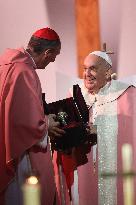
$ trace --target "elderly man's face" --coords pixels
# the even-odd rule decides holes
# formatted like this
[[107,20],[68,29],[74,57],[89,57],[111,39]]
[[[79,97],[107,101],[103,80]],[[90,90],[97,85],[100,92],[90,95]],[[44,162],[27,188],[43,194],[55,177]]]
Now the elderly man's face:
[[101,88],[107,83],[108,79],[107,74],[109,69],[105,68],[104,65],[103,60],[99,57],[95,55],[90,55],[86,57],[84,63],[84,70],[83,75],[85,87],[87,88],[90,93],[97,93],[100,89]]

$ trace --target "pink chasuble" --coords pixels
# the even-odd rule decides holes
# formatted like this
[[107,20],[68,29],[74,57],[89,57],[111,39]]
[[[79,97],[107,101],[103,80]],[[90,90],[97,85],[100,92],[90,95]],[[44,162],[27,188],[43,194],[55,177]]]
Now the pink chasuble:
[[[36,144],[46,135],[48,123],[43,111],[42,102],[41,87],[40,82],[35,70],[35,65],[28,53],[27,54],[23,48],[18,50],[14,49],[7,49],[5,53],[0,57],[0,197],[2,200],[4,191],[8,186],[11,182],[14,177],[17,167],[17,165],[20,159],[25,153],[28,150],[30,150],[30,161],[32,161],[32,167],[38,170],[42,184],[42,205],[45,205],[45,200],[49,202],[48,205],[52,205],[55,195],[55,188],[51,158],[49,149],[44,149],[38,148]],[[51,192],[47,194],[47,188]]]
[[[123,143],[128,143],[132,144],[133,148],[133,154],[134,160],[133,167],[136,171],[136,150],[135,152],[136,141],[135,137],[136,129],[135,122],[136,124],[136,89],[133,87],[117,81],[112,81],[99,91],[99,93],[95,96],[96,100],[94,101],[92,96],[86,92],[85,88],[81,86],[82,92],[86,101],[88,105],[92,106],[93,113],[91,117],[95,125],[97,125],[97,147],[91,146],[82,145],[76,149],[74,156],[71,156],[71,160],[74,161],[77,166],[78,180],[78,188],[79,205],[119,205],[123,205],[122,178],[102,178],[100,174],[107,172],[113,172],[115,173],[122,170],[121,148]],[[96,158],[95,173],[94,170],[94,163],[93,163],[95,156]]]

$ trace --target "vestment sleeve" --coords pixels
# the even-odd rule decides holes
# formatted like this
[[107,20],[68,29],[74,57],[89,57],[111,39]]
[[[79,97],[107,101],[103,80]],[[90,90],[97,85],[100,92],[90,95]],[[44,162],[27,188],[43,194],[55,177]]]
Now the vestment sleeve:
[[29,71],[24,71],[12,77],[14,77],[14,81],[10,87],[5,103],[5,123],[6,157],[6,161],[9,161],[13,159],[17,158],[22,155],[25,151],[37,143],[46,135],[48,126],[46,117],[44,115],[41,97],[41,94],[38,88],[39,84],[39,81],[38,81],[34,72],[27,70]]

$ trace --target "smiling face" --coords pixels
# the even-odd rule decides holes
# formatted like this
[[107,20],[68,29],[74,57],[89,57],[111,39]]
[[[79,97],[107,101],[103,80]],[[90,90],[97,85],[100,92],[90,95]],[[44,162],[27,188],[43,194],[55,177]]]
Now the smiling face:
[[91,94],[92,93],[99,93],[97,92],[101,89],[100,88],[104,87],[109,80],[110,78],[111,70],[104,60],[102,58],[95,55],[88,55],[85,59],[84,63],[84,67],[83,76],[85,86]]

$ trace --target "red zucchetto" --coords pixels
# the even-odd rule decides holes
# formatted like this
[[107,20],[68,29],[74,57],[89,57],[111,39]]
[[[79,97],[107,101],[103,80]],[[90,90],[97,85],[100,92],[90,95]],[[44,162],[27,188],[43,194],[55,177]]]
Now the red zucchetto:
[[42,28],[42,29],[36,31],[33,35],[35,37],[36,37],[48,40],[59,40],[59,36],[58,35],[54,30],[47,27],[46,28]]

